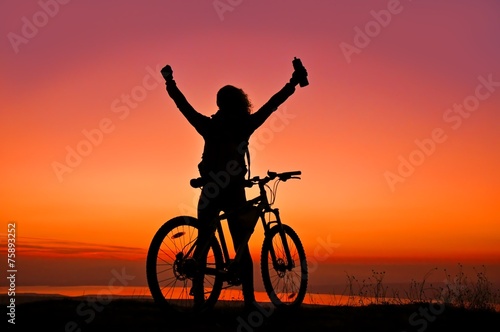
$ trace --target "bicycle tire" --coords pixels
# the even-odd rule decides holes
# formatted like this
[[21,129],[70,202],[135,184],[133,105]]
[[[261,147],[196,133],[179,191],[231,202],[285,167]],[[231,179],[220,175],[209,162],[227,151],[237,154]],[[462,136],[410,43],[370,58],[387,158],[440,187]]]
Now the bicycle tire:
[[[186,253],[191,244],[196,240],[199,221],[195,217],[179,216],[169,220],[162,225],[155,234],[148,249],[146,265],[147,282],[154,301],[163,309],[172,310],[179,313],[191,313],[207,311],[213,307],[217,301],[221,291],[223,282],[221,277],[217,274],[204,276],[205,302],[200,306],[195,306],[194,299],[189,293],[192,285],[192,279],[179,268],[181,260],[176,259],[180,253]],[[218,270],[222,268],[223,262],[222,253],[219,242],[213,237],[207,257],[207,266],[211,265]]]
[[[292,259],[294,260],[294,267],[290,271],[285,269],[286,263],[286,255],[284,251],[283,244],[280,234],[280,226],[274,226],[266,235],[263,244],[261,254],[261,272],[265,289],[272,303],[278,308],[294,308],[300,306],[304,299],[307,290],[308,278],[308,272],[306,256],[304,249],[299,237],[293,229],[287,225],[282,224]],[[281,265],[277,267],[273,266],[272,260],[270,252],[272,246],[276,254],[277,260]]]

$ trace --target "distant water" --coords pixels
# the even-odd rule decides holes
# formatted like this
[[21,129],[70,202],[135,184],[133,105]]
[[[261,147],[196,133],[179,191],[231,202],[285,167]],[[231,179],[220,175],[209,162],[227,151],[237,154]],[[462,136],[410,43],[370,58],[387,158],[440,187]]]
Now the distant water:
[[[112,288],[107,286],[23,286],[16,289],[16,294],[60,295],[72,297],[95,295],[105,297],[107,301],[111,297],[124,297],[140,299],[152,299],[150,292],[148,287],[137,287],[133,286],[123,287],[116,287]],[[329,294],[307,293],[303,302],[304,304],[325,305],[360,305],[374,302],[368,298],[350,297],[343,295]],[[229,301],[243,301],[243,296],[241,290],[237,289],[223,289],[218,300]],[[268,295],[264,292],[255,292],[257,302],[263,303],[270,302]],[[0,287],[2,293],[6,294],[8,290],[4,287]]]
[[[92,295],[102,296],[108,298],[111,296],[120,297],[125,297],[141,299],[151,299],[151,295],[148,287],[116,287],[115,289],[105,286],[23,286],[16,289],[16,294],[60,295],[74,297]],[[348,302],[353,302],[358,303],[359,301],[350,300],[347,296],[328,294],[306,294],[303,304],[330,305],[337,305],[348,304]],[[233,301],[243,301],[243,296],[241,290],[235,289],[223,289],[218,300]],[[263,303],[270,301],[266,292],[255,292],[256,300]],[[6,294],[8,289],[1,287],[2,293]]]
[[[102,296],[106,301],[114,297],[118,298],[123,297],[148,300],[152,298],[148,287],[131,286],[123,287],[93,286],[21,286],[16,289],[16,295],[28,294],[47,295],[59,295],[72,297],[89,296]],[[329,306],[346,305],[356,306],[360,305],[388,303],[401,304],[409,302],[406,298],[402,298],[379,297],[378,299],[367,296],[350,296],[343,294],[332,294],[312,293],[308,292],[305,297],[303,303],[313,305],[325,305]],[[230,289],[223,289],[219,297],[220,301],[243,301],[242,290],[228,288]],[[256,291],[255,294],[257,301],[261,303],[270,303],[267,293]],[[7,295],[7,287],[0,287],[1,294]],[[496,309],[500,312],[500,304],[496,304]]]

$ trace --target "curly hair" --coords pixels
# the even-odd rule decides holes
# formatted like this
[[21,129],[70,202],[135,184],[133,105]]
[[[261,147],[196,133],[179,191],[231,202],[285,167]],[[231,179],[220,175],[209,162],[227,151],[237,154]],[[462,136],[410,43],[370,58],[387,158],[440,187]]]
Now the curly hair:
[[222,110],[232,110],[249,114],[251,115],[252,105],[246,93],[242,89],[235,87],[231,85],[226,85],[219,90],[217,94],[217,106]]

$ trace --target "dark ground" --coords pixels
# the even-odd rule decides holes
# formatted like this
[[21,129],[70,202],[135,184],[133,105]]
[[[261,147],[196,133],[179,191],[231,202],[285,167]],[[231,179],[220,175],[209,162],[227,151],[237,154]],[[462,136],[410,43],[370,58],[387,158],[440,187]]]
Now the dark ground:
[[[163,312],[150,300],[132,299],[115,299],[109,302],[104,299],[100,301],[90,301],[86,298],[38,298],[34,301],[17,301],[16,307],[15,326],[16,331],[149,331],[240,331],[244,332],[257,331],[327,331],[331,332],[356,331],[370,332],[413,331],[475,331],[500,331],[500,312],[486,311],[474,311],[448,307],[432,306],[428,304],[396,305],[371,305],[358,307],[344,306],[316,306],[306,305],[293,312],[282,312],[274,310],[269,304],[263,304],[265,312],[253,312],[244,314],[243,309],[239,303],[219,303],[210,316],[194,317],[187,317],[176,315],[169,315]],[[13,326],[6,321],[9,317],[4,314],[3,318],[10,330]],[[5,299],[0,302],[5,309]]]

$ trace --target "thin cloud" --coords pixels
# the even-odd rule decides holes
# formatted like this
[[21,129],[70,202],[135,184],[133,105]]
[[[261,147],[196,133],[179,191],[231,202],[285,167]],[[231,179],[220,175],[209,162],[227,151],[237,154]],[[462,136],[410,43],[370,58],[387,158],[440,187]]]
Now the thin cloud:
[[[144,248],[112,245],[82,242],[52,239],[29,237],[19,237],[16,242],[16,254],[19,256],[35,256],[58,257],[70,257],[110,259],[131,259],[144,258],[146,252]],[[5,253],[8,249],[4,247],[0,250]]]

